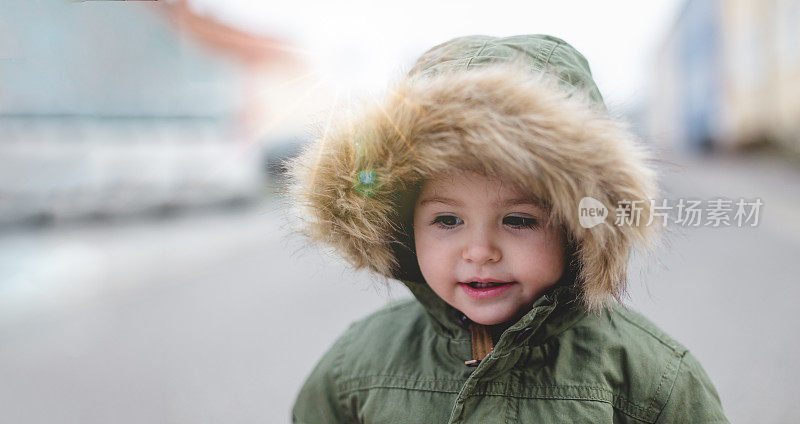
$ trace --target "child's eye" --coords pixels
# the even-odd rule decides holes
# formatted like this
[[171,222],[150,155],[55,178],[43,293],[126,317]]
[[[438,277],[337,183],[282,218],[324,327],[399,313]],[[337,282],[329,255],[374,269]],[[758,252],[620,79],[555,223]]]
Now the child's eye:
[[504,224],[516,229],[531,228],[535,228],[537,223],[536,219],[528,217],[516,216],[508,216],[503,219]]
[[464,222],[456,216],[452,215],[443,215],[435,218],[432,222],[432,224],[435,224],[440,227],[446,229],[450,229]]

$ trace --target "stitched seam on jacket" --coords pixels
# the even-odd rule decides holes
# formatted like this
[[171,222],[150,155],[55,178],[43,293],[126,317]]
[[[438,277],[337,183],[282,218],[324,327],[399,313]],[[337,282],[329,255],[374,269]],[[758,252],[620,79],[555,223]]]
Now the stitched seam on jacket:
[[465,69],[468,69],[471,64],[472,60],[478,56],[485,48],[488,42],[488,40],[483,42],[483,44],[479,50],[474,54],[469,59],[465,65]]
[[[509,424],[516,423],[518,420],[516,415],[516,409],[512,403],[518,401],[514,398],[509,396],[508,398],[507,396],[504,403],[505,407],[505,424]],[[513,381],[515,377],[513,373],[509,373],[508,377],[508,381],[505,382],[505,391],[509,392],[512,385],[514,384]],[[512,409],[515,413],[512,417]]]
[[[678,363],[675,369],[673,377],[670,382],[668,391],[664,400],[659,406],[658,411],[658,415],[655,421],[661,414],[672,393],[676,381],[684,360],[686,351],[684,354],[677,357]],[[656,401],[664,383],[666,382],[667,371],[666,370],[658,389],[651,402],[651,405]],[[674,363],[674,361],[671,361],[670,364]]]
[[401,389],[411,391],[434,392],[457,394],[466,380],[428,379],[406,378],[394,376],[375,376],[352,379],[343,385],[342,389],[348,393],[359,391],[382,388]]
[[641,421],[652,423],[653,419],[651,417],[655,416],[655,412],[636,405],[619,395],[608,393],[610,397],[592,396],[587,395],[583,396],[535,395],[522,395],[492,392],[478,392],[469,396],[504,396],[522,399],[537,399],[560,400],[585,401],[594,401],[606,403],[610,405],[615,409],[624,414]]
[[548,54],[546,59],[544,63],[544,68],[548,68],[546,67],[549,66],[549,63],[553,54],[557,47],[558,47],[562,44],[559,42],[555,42],[553,46]]
[[[673,367],[675,361],[674,359],[668,362],[666,367],[659,381],[659,384],[656,391],[653,396],[650,403],[649,407],[652,408],[659,394],[664,386],[665,381],[666,382]],[[682,356],[678,356],[679,362],[676,368],[676,372],[679,367],[682,362]],[[677,376],[677,371],[674,375]]]
[[357,422],[357,421],[348,407],[345,398],[348,393],[343,391],[343,383],[342,379],[343,373],[343,369],[342,365],[344,361],[346,346],[350,345],[349,340],[355,325],[351,325],[341,339],[343,345],[334,361],[334,380],[338,389],[337,398],[340,404],[340,407],[343,413],[353,422]]
[[[452,379],[430,378],[421,378],[410,376],[393,375],[377,374],[372,374],[368,375],[364,375],[356,377],[350,377],[343,380],[343,383],[350,383],[354,381],[367,379],[374,378],[387,378],[403,380],[420,381],[434,382],[438,381],[447,382],[465,382],[467,379]],[[485,383],[488,384],[498,384],[500,383],[495,383]]]
[[398,386],[386,384],[377,384],[373,385],[349,389],[342,393],[349,394],[355,392],[376,389],[395,389],[409,391],[414,391],[427,392],[438,393],[457,394],[460,392],[457,390],[431,389],[421,388],[417,388],[411,389],[404,386]]
[[[632,417],[649,423],[660,411],[639,405],[612,391],[602,387],[574,385],[548,385],[526,386],[522,388],[516,384],[504,382],[481,382],[477,390],[468,396],[506,396],[523,399],[585,400],[590,401],[599,401],[608,403],[621,412]],[[465,380],[425,378],[405,377],[393,375],[372,375],[346,379],[342,384],[341,390],[348,394],[357,391],[382,388],[416,391],[448,393],[459,393],[455,388],[449,390],[432,384],[431,387],[412,387],[401,382],[442,383],[456,383],[461,386]],[[536,394],[519,394],[523,390],[535,390],[537,389],[569,390],[573,393],[566,394],[552,394],[548,393]],[[374,379],[395,380],[379,382],[369,381]]]
[[[519,412],[520,402],[519,398],[516,398],[509,396],[507,402],[509,406],[508,412],[506,416],[506,424],[514,424],[519,422]],[[509,379],[507,389],[505,390],[509,391],[515,386],[515,382],[521,382],[521,371],[512,369],[509,374]]]
[[[572,385],[527,385],[521,388],[516,386],[513,390],[517,393],[534,390],[543,389],[548,392],[551,390],[568,390],[573,392],[573,393],[561,395],[555,394],[525,394],[517,395],[526,398],[570,399],[602,400],[610,403],[621,411],[629,415],[636,413],[649,417],[658,414],[659,410],[640,405],[630,400],[623,396],[603,387]],[[643,418],[639,416],[631,415],[638,419],[650,420],[648,418]],[[592,391],[598,394],[584,393]],[[604,397],[599,397],[599,393],[605,395]],[[630,412],[626,409],[631,409],[636,412]],[[584,392],[582,393],[574,393],[574,391]]]
[[677,354],[681,355],[685,353],[686,349],[680,349],[680,346],[675,344],[669,343],[653,332],[645,327],[629,318],[623,313],[618,311],[613,311],[618,315],[626,321],[645,332],[654,338],[662,344],[670,349]]
[[[474,397],[483,396],[503,397],[519,399],[543,399],[556,400],[587,401],[607,403],[620,412],[635,419],[649,423],[653,422],[652,418],[646,418],[653,416],[653,412],[645,410],[630,403],[621,396],[610,394],[611,398],[604,397],[582,396],[567,396],[545,395],[528,396],[488,391],[480,391],[467,396],[467,399]],[[431,389],[429,388],[410,388],[400,385],[380,384],[371,385],[349,389],[344,392],[345,394],[376,389],[387,389],[436,393],[459,394],[458,390]],[[634,411],[638,409],[642,409],[639,411]]]

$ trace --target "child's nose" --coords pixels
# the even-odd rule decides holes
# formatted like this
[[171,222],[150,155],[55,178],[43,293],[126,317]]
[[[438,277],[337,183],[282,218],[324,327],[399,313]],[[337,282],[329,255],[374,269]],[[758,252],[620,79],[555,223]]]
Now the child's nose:
[[502,256],[500,249],[490,240],[488,238],[479,236],[472,239],[464,249],[462,253],[462,257],[465,261],[473,263],[481,264],[489,262],[498,262]]

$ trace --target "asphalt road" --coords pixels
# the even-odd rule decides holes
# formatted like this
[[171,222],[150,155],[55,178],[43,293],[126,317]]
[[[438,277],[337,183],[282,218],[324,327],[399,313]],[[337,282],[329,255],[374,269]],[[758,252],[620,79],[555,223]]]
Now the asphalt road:
[[[0,234],[0,423],[288,423],[289,408],[299,386],[321,354],[349,322],[386,303],[409,296],[398,283],[389,291],[364,273],[349,272],[343,263],[320,250],[304,247],[303,240],[293,235],[282,208],[275,200],[253,208],[182,216],[168,219],[92,225],[73,225]],[[796,219],[800,201],[800,169],[771,161],[685,160],[662,177],[668,199],[762,198],[758,227],[674,227],[669,246],[654,252],[648,265],[635,265],[631,271],[631,303],[695,353],[718,389],[726,412],[733,422],[786,423],[800,415],[798,403],[800,372],[800,322],[795,313],[800,295],[800,284],[793,268],[800,254],[800,225]]]

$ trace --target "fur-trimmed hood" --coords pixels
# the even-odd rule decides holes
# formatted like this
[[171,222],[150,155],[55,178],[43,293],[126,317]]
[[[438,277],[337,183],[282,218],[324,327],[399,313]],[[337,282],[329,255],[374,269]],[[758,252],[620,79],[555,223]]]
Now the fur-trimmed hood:
[[[649,168],[647,154],[623,125],[609,117],[583,56],[559,38],[535,35],[499,39],[481,36],[464,37],[436,46],[420,58],[410,73],[394,85],[383,98],[369,101],[346,119],[335,120],[303,154],[289,164],[292,197],[302,209],[303,231],[314,240],[327,244],[357,268],[368,268],[384,276],[401,280],[421,299],[431,297],[418,269],[409,237],[414,196],[424,179],[456,170],[470,170],[505,181],[547,203],[553,223],[564,227],[574,248],[574,266],[579,294],[588,310],[599,310],[610,295],[618,298],[625,291],[627,262],[632,248],[648,246],[654,240],[656,224],[648,226],[650,200],[656,196],[655,173]],[[607,220],[588,229],[579,220],[579,204],[589,196],[608,208]],[[639,202],[640,211],[618,209],[620,202]],[[633,218],[639,219],[624,225],[615,225],[614,218],[623,215]]]

